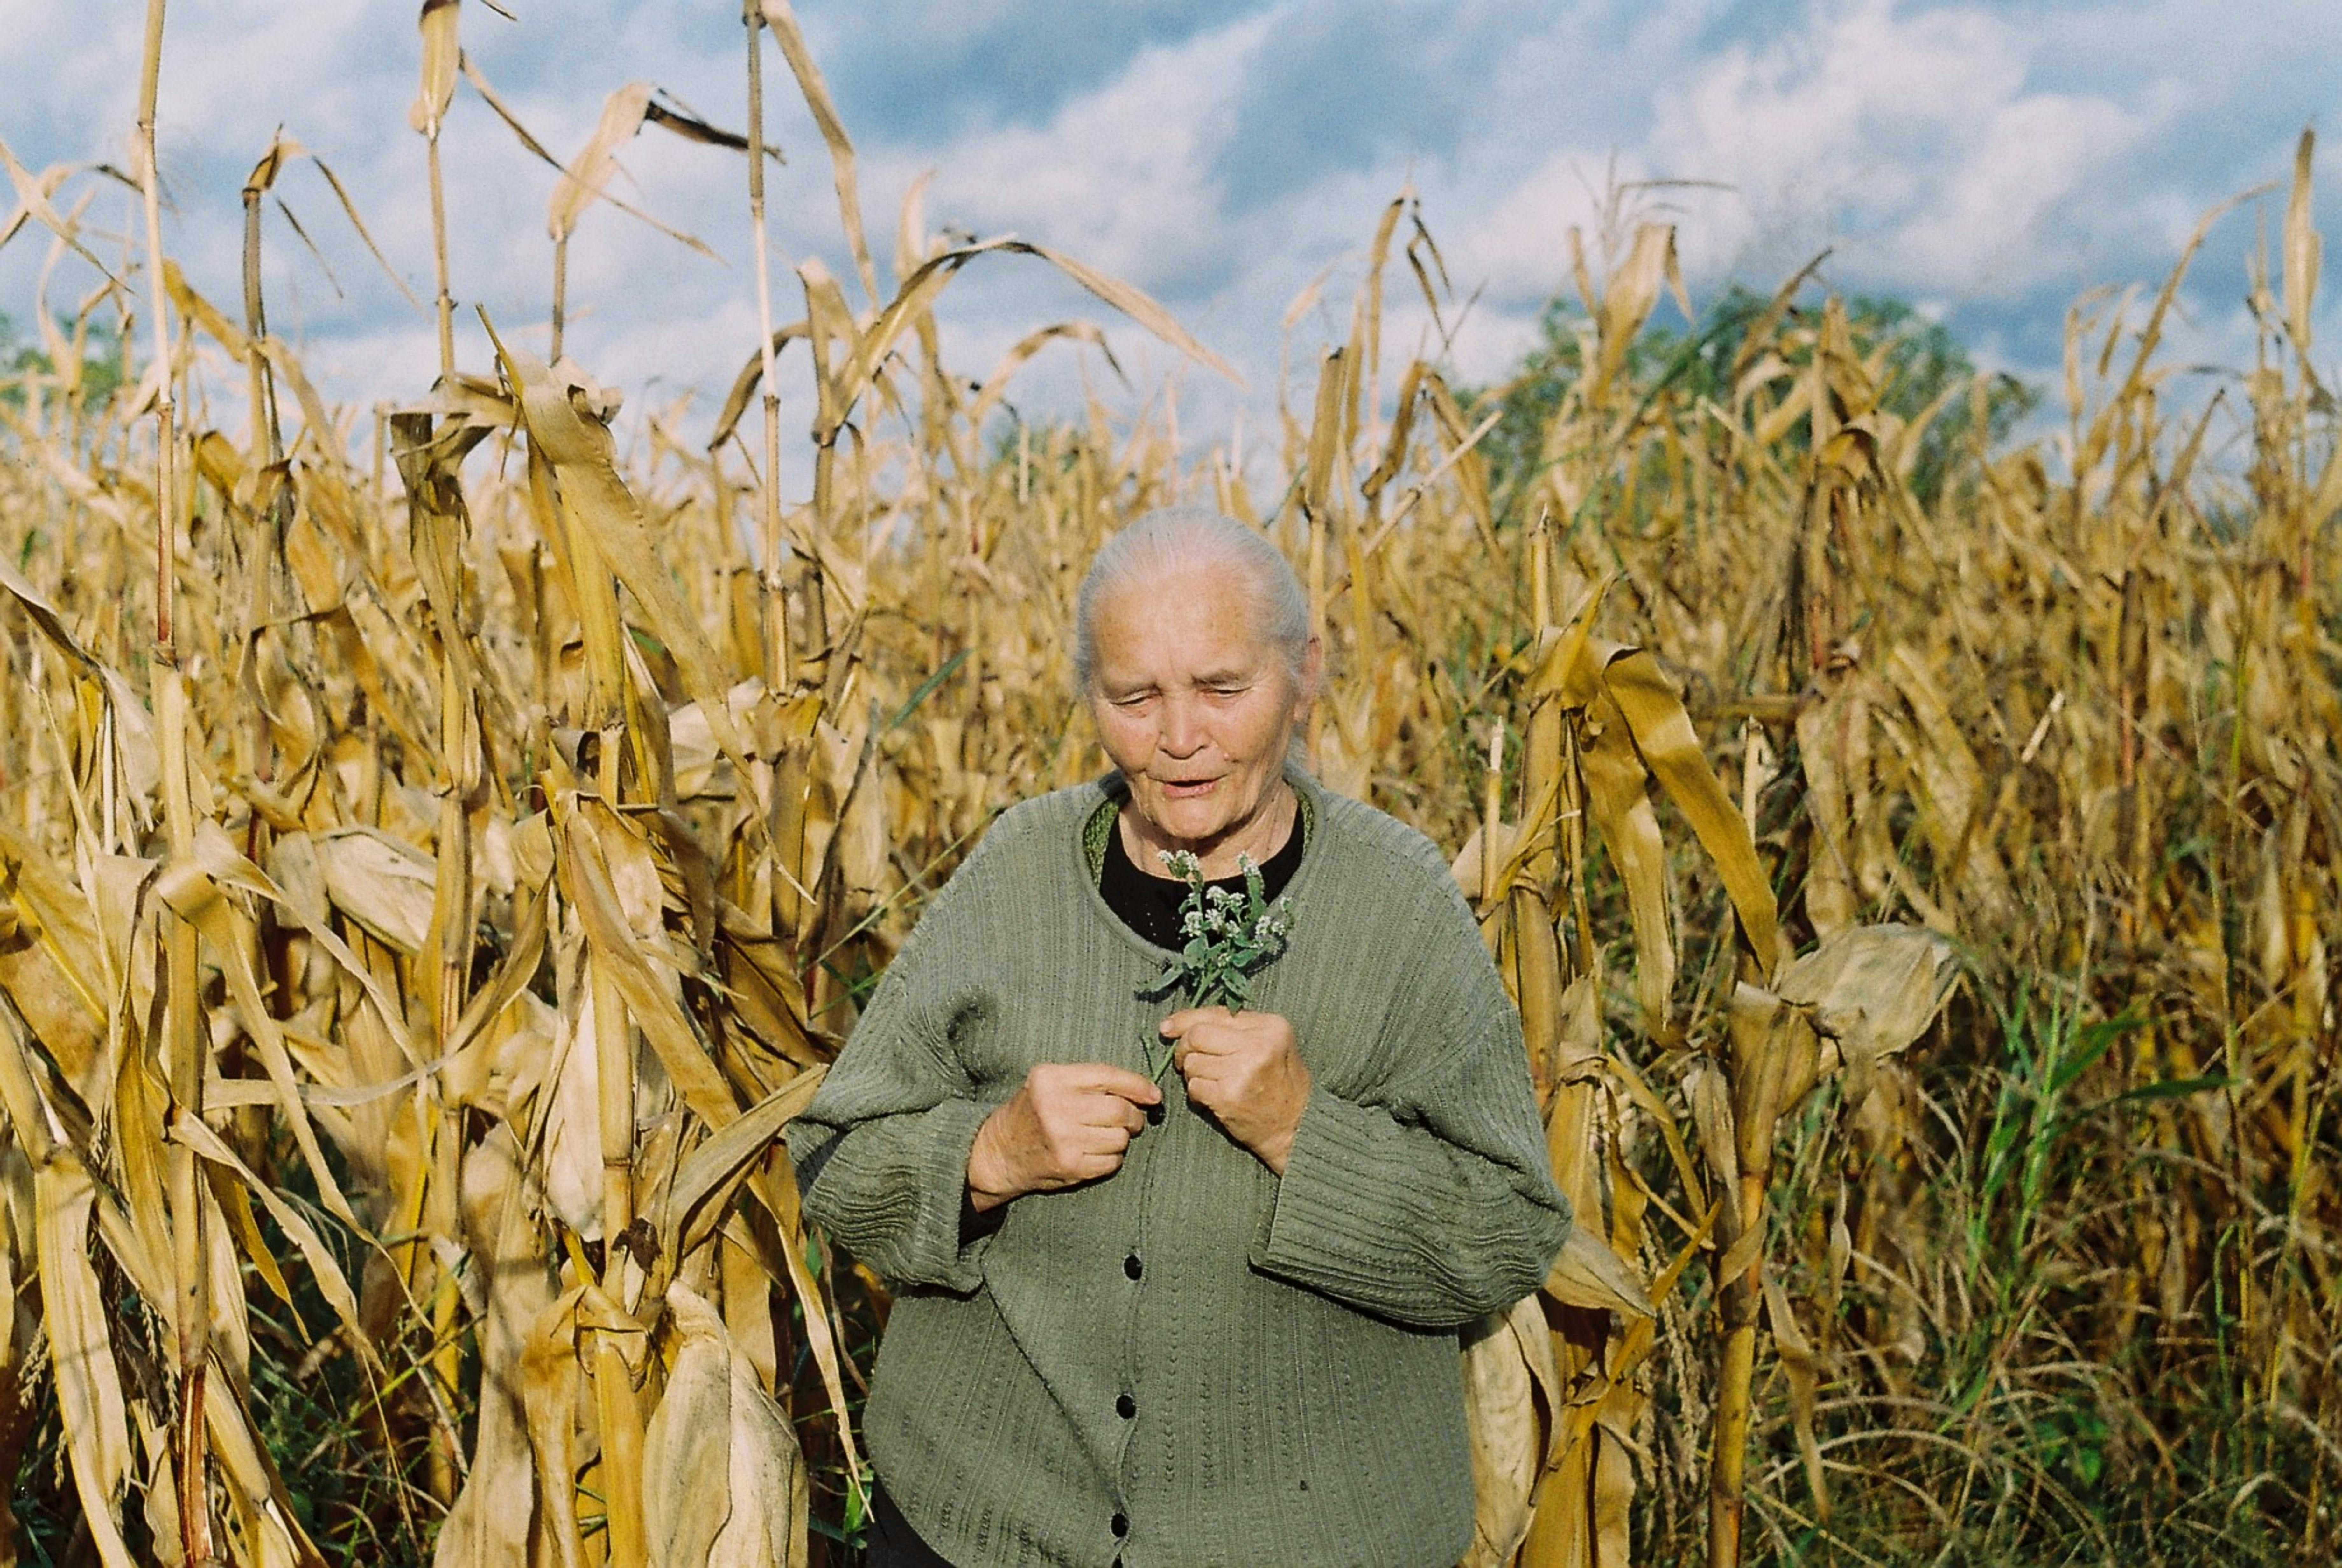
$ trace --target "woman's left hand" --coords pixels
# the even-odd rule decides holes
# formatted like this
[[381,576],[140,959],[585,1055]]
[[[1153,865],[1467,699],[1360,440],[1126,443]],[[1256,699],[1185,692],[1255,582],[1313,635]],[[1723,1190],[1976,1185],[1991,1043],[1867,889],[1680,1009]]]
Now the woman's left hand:
[[1211,1114],[1236,1141],[1281,1176],[1311,1090],[1311,1075],[1298,1055],[1293,1027],[1282,1015],[1261,1012],[1232,1013],[1223,1005],[1179,1011],[1163,1020],[1159,1033],[1176,1043],[1172,1059],[1183,1075],[1190,1101]]

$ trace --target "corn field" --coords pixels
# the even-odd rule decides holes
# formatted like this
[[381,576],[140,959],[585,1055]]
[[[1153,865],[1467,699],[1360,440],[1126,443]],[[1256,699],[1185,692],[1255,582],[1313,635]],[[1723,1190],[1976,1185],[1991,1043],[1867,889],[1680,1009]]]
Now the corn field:
[[[889,1298],[877,1278],[807,1231],[778,1141],[928,898],[1001,808],[1104,767],[1071,682],[1072,590],[1099,542],[1150,505],[1200,500],[1266,531],[1300,568],[1329,660],[1308,743],[1320,777],[1417,825],[1447,850],[1514,996],[1576,1233],[1541,1293],[1461,1337],[1479,1503],[1470,1563],[2313,1563],[2342,1554],[2342,1042],[2334,994],[2342,903],[2342,464],[2309,334],[2319,259],[2305,134],[2277,244],[2247,279],[2260,357],[2208,406],[2174,411],[2159,340],[2196,245],[2150,295],[2092,295],[2070,315],[2059,431],[1997,446],[1976,418],[1937,484],[1914,484],[1922,439],[1980,385],[1898,417],[1887,355],[1802,274],[1784,285],[1709,385],[1628,354],[1678,277],[1671,231],[1623,198],[1568,258],[1579,367],[1522,464],[1490,461],[1497,398],[1383,348],[1387,290],[1451,320],[1459,304],[1412,196],[1376,215],[1346,337],[1278,387],[1275,453],[1182,448],[1164,404],[1026,424],[1003,401],[1027,361],[1150,334],[1210,372],[1234,373],[1138,290],[1054,250],[929,235],[914,191],[882,270],[868,244],[851,145],[786,0],[746,7],[747,129],[685,125],[740,156],[764,330],[705,442],[673,410],[636,415],[560,352],[569,236],[651,115],[628,87],[550,184],[550,355],[481,314],[495,361],[459,365],[438,172],[443,116],[467,79],[455,0],[422,5],[415,129],[428,145],[437,232],[368,237],[434,262],[442,375],[397,409],[329,407],[265,320],[261,199],[301,147],[255,149],[241,300],[204,298],[164,252],[153,169],[163,5],[150,0],[138,167],[144,247],[0,394],[0,1283],[14,1306],[0,1328],[0,1563],[701,1566],[857,1562],[868,1481],[854,1425]],[[838,198],[847,275],[777,268],[764,239],[764,67],[776,56],[822,131]],[[979,382],[939,359],[937,315],[966,267],[1055,266],[1102,302],[1100,320],[1042,323]],[[89,167],[21,168],[5,242],[85,256]],[[811,375],[811,429],[781,429],[780,386]],[[108,340],[128,361],[118,387],[89,373]]]

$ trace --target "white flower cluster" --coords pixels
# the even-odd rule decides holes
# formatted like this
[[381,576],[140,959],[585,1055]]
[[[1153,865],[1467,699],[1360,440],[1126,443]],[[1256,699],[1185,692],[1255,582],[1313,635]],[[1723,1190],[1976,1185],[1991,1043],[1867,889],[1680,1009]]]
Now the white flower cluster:
[[[1199,906],[1192,897],[1183,914],[1181,934],[1185,937],[1245,936],[1255,948],[1266,948],[1286,937],[1292,928],[1291,900],[1280,896],[1273,906],[1259,910],[1247,926],[1245,895],[1223,888],[1201,886],[1203,900]],[[1202,876],[1200,862],[1190,851],[1164,851],[1158,856],[1174,875],[1196,887]],[[1258,870],[1248,855],[1237,855],[1238,869],[1249,879]]]
[[[1289,897],[1268,901],[1258,866],[1244,854],[1236,858],[1245,883],[1242,893],[1206,885],[1197,856],[1185,851],[1164,851],[1159,857],[1174,876],[1186,884],[1188,891],[1181,911],[1182,950],[1140,994],[1156,999],[1185,984],[1192,1006],[1223,1004],[1238,1012],[1251,1000],[1253,974],[1282,954],[1294,920]],[[1154,1064],[1150,1047],[1150,1064],[1158,1078],[1164,1066]]]
[[1186,910],[1182,924],[1182,934],[1190,937],[1201,934],[1219,935],[1241,930],[1242,897],[1229,891],[1216,887],[1206,887],[1204,891],[1204,906],[1196,907],[1191,904]]

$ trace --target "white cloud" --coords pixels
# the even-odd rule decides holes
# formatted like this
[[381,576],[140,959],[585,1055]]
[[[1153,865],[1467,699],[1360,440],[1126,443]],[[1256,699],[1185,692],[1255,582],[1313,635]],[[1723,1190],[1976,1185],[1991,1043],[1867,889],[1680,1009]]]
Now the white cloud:
[[2007,102],[1985,117],[1980,132],[1928,199],[1885,242],[1884,269],[1931,292],[1947,291],[1970,295],[2013,295],[2065,271],[2054,249],[2042,245],[2044,221],[2097,175],[2110,157],[2136,141],[2141,128],[2132,115],[2102,99],[2037,94]]
[[1077,250],[1083,259],[1117,274],[1169,275],[1196,267],[1221,243],[1212,170],[1202,156],[1205,130],[1226,106],[1245,59],[1261,43],[1267,19],[1258,18],[1218,29],[1181,45],[1146,49],[1120,75],[1096,91],[1073,99],[1044,127],[1014,126],[974,133],[938,150],[930,211],[937,221],[954,221],[986,234],[1008,232]]
[[[1538,305],[1567,280],[1567,230],[1594,227],[1606,176],[1728,181],[1731,192],[1670,192],[1696,303],[1733,276],[1766,287],[1829,244],[1833,285],[1914,297],[2000,362],[2037,375],[2052,366],[2065,303],[2087,284],[2159,278],[2199,212],[2252,180],[2281,175],[2298,124],[2332,95],[2300,38],[2332,0],[2275,0],[2233,12],[2188,0],[2081,0],[2050,9],[2013,0],[1770,0],[1761,6],[1636,5],[1618,0],[1458,7],[1446,33],[1497,29],[1501,54],[1417,49],[1406,26],[1350,26],[1316,0],[1217,0],[1210,11],[1101,15],[1070,59],[1021,66],[1031,40],[970,22],[972,44],[891,45],[861,26],[816,37],[864,102],[844,104],[861,145],[866,213],[883,272],[901,195],[922,167],[936,167],[929,221],[1046,242],[1154,292],[1248,375],[1256,415],[1273,400],[1285,306],[1329,262],[1324,305],[1302,320],[1293,346],[1301,396],[1316,334],[1343,335],[1376,216],[1411,178],[1462,296],[1481,291],[1453,355],[1466,378],[1493,379],[1532,341]],[[413,9],[257,0],[174,0],[162,114],[173,246],[197,286],[225,305],[237,297],[240,182],[280,119],[341,172],[402,275],[427,295],[431,257],[422,146],[404,120],[415,86]],[[756,335],[740,158],[651,132],[625,150],[632,200],[708,241],[726,260],[717,265],[606,207],[589,215],[571,255],[572,353],[628,391],[699,384],[709,411]],[[742,118],[736,31],[614,0],[527,0],[516,25],[466,6],[465,42],[530,125],[565,155],[588,135],[605,94],[633,75],[657,81],[723,125]],[[340,300],[273,212],[267,268],[272,322],[305,331],[320,385],[360,404],[417,395],[436,364],[431,328],[379,276],[313,172],[295,171],[281,187],[347,291]],[[485,361],[472,305],[541,345],[550,276],[544,208],[554,180],[465,89],[449,125],[447,193],[465,362]],[[20,89],[0,109],[0,136],[31,163],[123,155],[139,31],[36,0],[0,0]],[[939,312],[949,362],[975,375],[1034,325],[1078,315],[1103,324],[1143,397],[1175,358],[1037,262],[1004,259],[974,265],[945,295]],[[768,55],[769,127],[791,159],[771,177],[777,311],[800,310],[787,265],[809,254],[846,274],[826,155],[784,70]],[[2217,234],[2182,301],[2191,351],[2248,358],[2233,311],[2250,218]],[[1456,115],[1380,126],[1377,82],[1469,71]],[[1077,408],[1095,355],[1054,347],[1023,375],[1014,395],[1028,411]],[[35,234],[0,252],[0,306],[25,326],[46,240]],[[927,115],[885,100],[890,49],[958,106]],[[1392,265],[1386,345],[1400,354],[1429,325],[1402,265]],[[1180,415],[1188,433],[1225,428],[1238,398],[1190,374]],[[50,302],[78,297],[90,280],[66,265]],[[93,219],[118,224],[119,195],[103,195]],[[805,376],[801,359],[784,371],[793,401]],[[1279,179],[1244,177],[1271,157]]]
[[1468,275],[1486,281],[1491,297],[1503,304],[1536,305],[1551,295],[1568,275],[1570,230],[1590,236],[1600,229],[1606,195],[1613,181],[1631,183],[1647,176],[1639,160],[1612,160],[1575,149],[1554,154],[1496,202],[1484,218],[1468,228],[1450,257]]
[[1817,5],[1813,26],[1766,45],[1736,47],[1706,65],[1685,89],[1663,96],[1649,156],[1657,168],[1729,183],[1737,200],[1715,205],[1686,238],[1706,265],[1783,273],[1827,244],[1841,245],[1838,270],[1893,289],[1939,297],[2018,291],[2041,276],[2035,230],[2042,217],[2142,132],[2137,117],[2104,97],[2038,90],[2030,84],[2037,39],[1977,7],[1908,12],[1883,0],[1861,0],[1849,6]]

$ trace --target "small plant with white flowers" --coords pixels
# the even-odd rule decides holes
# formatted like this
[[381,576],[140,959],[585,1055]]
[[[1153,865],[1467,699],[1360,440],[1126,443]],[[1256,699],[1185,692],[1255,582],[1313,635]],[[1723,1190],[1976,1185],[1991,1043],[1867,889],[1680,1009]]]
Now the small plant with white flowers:
[[[1269,901],[1258,866],[1246,854],[1236,857],[1245,885],[1242,893],[1207,885],[1197,856],[1187,851],[1164,851],[1159,855],[1168,871],[1189,888],[1180,914],[1184,947],[1142,994],[1158,1000],[1185,986],[1190,1007],[1226,1006],[1239,1013],[1250,1000],[1253,976],[1284,952],[1292,925],[1291,900],[1286,895]],[[1147,1054],[1152,1076],[1159,1079],[1172,1059],[1168,1054],[1156,1063],[1151,1044]]]

